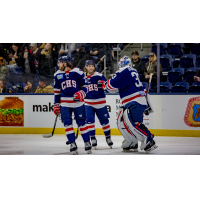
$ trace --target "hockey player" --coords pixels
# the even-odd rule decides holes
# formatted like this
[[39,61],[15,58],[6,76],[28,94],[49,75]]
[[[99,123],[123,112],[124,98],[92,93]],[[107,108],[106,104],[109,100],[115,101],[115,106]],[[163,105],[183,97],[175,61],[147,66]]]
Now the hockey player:
[[76,122],[79,128],[83,139],[85,144],[85,150],[87,153],[91,153],[91,148],[89,133],[88,128],[86,124],[86,116],[84,102],[84,98],[88,90],[88,85],[87,85],[85,76],[83,71],[77,68],[72,68],[70,61],[70,57],[64,56],[58,59],[58,65],[61,70],[64,65],[64,71],[58,70],[54,75],[54,104],[53,109],[55,114],[61,114],[61,119],[64,125],[67,138],[70,143],[70,150],[73,154],[77,154],[77,146],[75,140],[75,135],[72,122],[72,111],[75,115]]
[[141,147],[140,145],[141,150],[145,150],[147,153],[157,148],[153,139],[154,137],[143,123],[143,114],[145,110],[149,110],[147,106],[147,101],[145,93],[146,93],[146,89],[145,89],[140,81],[139,75],[136,70],[131,67],[131,61],[129,57],[125,56],[121,58],[118,64],[119,65],[119,69],[114,76],[105,83],[102,83],[103,87],[104,87],[110,92],[114,91],[114,90],[118,89],[120,96],[122,105],[122,109],[120,111],[117,121],[118,127],[125,139],[122,144],[123,150],[128,150],[132,149],[137,151],[138,147],[138,139],[141,143]]
[[105,135],[107,144],[112,148],[113,143],[111,140],[110,132],[109,115],[106,104],[106,99],[105,95],[104,90],[103,88],[98,88],[98,81],[107,81],[107,80],[101,73],[97,72],[95,72],[95,64],[93,60],[87,60],[85,64],[86,75],[88,84],[88,92],[85,99],[85,104],[87,120],[86,120],[88,128],[89,128],[91,141],[93,146],[96,150],[97,142],[95,135],[95,114],[96,114],[99,120]]

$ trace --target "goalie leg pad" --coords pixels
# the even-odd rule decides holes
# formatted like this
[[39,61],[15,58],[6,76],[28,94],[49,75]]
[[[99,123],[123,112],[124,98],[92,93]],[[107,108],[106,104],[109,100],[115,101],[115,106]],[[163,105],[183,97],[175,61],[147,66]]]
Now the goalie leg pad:
[[127,127],[128,126],[124,126],[123,119],[123,108],[121,108],[117,121],[117,125],[119,130],[125,139],[127,143],[128,146],[128,144],[130,145],[134,145],[138,143],[138,141],[135,135],[132,134]]
[[[125,110],[124,114],[123,115],[123,122],[125,127],[127,127],[127,128],[131,133],[133,135],[141,142],[146,144],[151,138],[152,140],[152,135],[148,129],[141,123],[137,123],[137,124],[132,120],[130,115],[128,111],[129,110]],[[145,148],[140,148],[143,149]]]

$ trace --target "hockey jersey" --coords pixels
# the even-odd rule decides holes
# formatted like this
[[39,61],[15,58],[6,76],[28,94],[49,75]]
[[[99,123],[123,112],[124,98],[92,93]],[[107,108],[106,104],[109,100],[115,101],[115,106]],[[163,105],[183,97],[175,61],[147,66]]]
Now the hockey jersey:
[[107,80],[102,74],[98,72],[94,72],[94,74],[90,76],[87,76],[88,88],[88,92],[84,101],[85,101],[85,105],[91,106],[97,109],[102,108],[105,106],[106,106],[106,99],[105,94],[103,89],[99,88],[98,88],[97,84],[99,80],[107,81]]
[[85,98],[87,91],[88,93],[88,86],[86,78],[84,72],[78,68],[75,68],[68,72],[58,70],[54,75],[54,103],[60,103],[61,106],[66,107],[70,107],[74,108],[75,107],[79,107],[83,105],[85,103],[83,102],[74,101],[73,98],[74,94],[79,91],[82,90]]
[[106,86],[107,90],[110,91],[118,89],[122,104],[124,106],[132,101],[135,101],[143,105],[147,105],[145,96],[146,90],[140,80],[138,72],[136,70],[129,66],[127,66],[123,68],[120,68],[112,78],[107,81]]

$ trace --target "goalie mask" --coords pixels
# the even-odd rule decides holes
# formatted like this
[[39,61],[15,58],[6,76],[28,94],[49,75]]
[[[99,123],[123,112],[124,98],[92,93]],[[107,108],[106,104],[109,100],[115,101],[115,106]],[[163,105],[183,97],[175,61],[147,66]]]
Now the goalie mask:
[[118,65],[118,67],[121,68],[128,66],[131,66],[131,60],[128,56],[124,56],[119,60]]

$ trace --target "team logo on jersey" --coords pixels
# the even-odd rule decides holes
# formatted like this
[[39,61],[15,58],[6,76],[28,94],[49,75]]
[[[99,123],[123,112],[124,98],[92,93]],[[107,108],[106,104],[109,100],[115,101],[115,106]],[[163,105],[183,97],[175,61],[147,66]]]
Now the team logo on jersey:
[[185,124],[191,127],[200,127],[200,97],[197,97],[189,99],[185,114],[184,119]]
[[63,79],[63,75],[61,74],[62,75],[57,75],[57,79]]
[[140,91],[139,92],[140,96],[145,96],[145,93]]
[[69,73],[67,73],[65,74],[66,78],[69,78]]
[[107,114],[106,114],[103,116],[107,117]]
[[82,114],[78,116],[81,117],[82,117],[82,115]]

